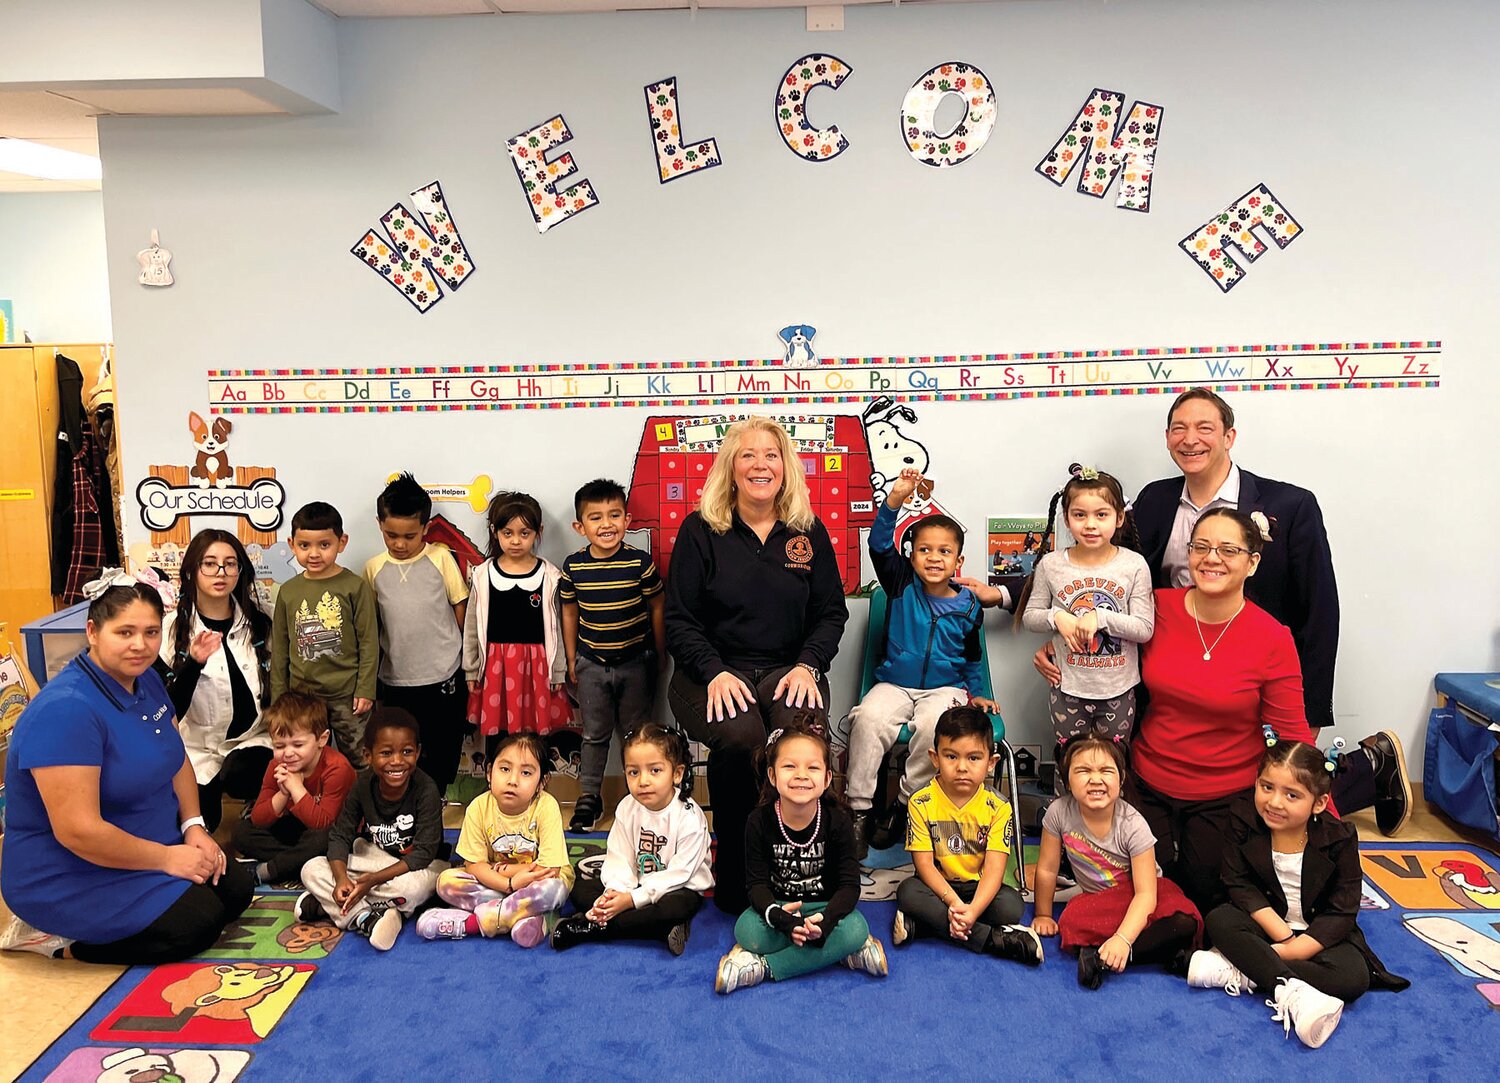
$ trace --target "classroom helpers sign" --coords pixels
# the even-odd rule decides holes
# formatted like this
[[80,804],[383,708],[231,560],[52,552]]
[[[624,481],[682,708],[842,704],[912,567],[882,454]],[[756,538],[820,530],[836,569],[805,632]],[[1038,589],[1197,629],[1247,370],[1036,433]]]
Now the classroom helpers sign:
[[[1073,179],[1078,192],[1102,200],[1116,186],[1118,209],[1149,214],[1156,149],[1166,108],[1159,104],[1134,100],[1127,109],[1124,93],[1095,87],[1034,170],[1058,188]],[[424,315],[468,280],[476,266],[437,180],[410,192],[411,207],[398,201],[349,250]],[[914,161],[931,168],[954,169],[971,160],[987,144],[999,117],[994,84],[980,67],[956,60],[935,65],[918,76],[904,92],[898,117],[900,137]],[[599,193],[566,147],[575,137],[561,113],[506,139],[505,150],[536,228],[542,234],[601,204]],[[1218,214],[1190,231],[1179,245],[1225,293],[1245,278],[1232,253],[1251,263],[1268,249],[1254,234],[1259,230],[1284,249],[1303,228],[1262,184],[1257,184]],[[812,165],[825,165],[851,148],[852,139],[835,124],[821,129],[808,120],[808,102],[814,90],[838,91],[854,69],[840,57],[814,52],[795,59],[776,83],[772,120],[787,150]],[[669,76],[642,87],[658,183],[669,183],[725,164],[718,139],[684,126],[677,76]],[[936,118],[940,106],[951,98],[964,108],[953,127],[939,132]]]

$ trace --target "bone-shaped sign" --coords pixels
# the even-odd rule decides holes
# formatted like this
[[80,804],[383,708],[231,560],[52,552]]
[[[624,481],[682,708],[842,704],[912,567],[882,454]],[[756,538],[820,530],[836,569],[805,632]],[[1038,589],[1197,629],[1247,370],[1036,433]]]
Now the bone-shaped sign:
[[198,515],[243,517],[258,530],[272,533],[282,525],[286,493],[280,482],[273,478],[262,478],[247,486],[230,486],[214,489],[201,489],[195,486],[174,486],[159,476],[148,476],[137,486],[136,495],[143,524],[153,531],[167,531],[179,517]]
[[[488,475],[480,474],[468,483],[448,484],[424,483],[422,487],[434,501],[460,502],[468,504],[476,514],[482,514],[486,509],[489,496],[493,488],[493,479]],[[400,474],[394,473],[388,476],[388,482],[395,480]]]

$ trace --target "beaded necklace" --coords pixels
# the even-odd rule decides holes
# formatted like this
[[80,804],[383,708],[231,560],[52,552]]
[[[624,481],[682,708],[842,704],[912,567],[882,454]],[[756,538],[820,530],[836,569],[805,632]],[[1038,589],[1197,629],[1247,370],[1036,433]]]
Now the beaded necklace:
[[821,825],[821,799],[818,803],[812,828],[812,833],[807,842],[797,843],[790,836],[781,813],[781,802],[779,798],[775,803],[775,812],[781,835],[788,845],[804,849],[812,846],[817,839]]

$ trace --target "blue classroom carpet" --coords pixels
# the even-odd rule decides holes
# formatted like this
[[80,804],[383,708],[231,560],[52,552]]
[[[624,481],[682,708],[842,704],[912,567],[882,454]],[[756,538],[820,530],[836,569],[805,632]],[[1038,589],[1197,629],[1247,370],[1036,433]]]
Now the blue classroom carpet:
[[[892,973],[882,981],[841,968],[719,997],[712,991],[716,963],[732,942],[732,921],[708,903],[695,921],[685,955],[677,960],[658,944],[589,945],[558,953],[545,946],[527,952],[507,940],[421,941],[409,922],[391,953],[377,954],[363,938],[345,936],[326,958],[301,957],[319,967],[262,1041],[223,1043],[224,1055],[172,1039],[173,1022],[164,1019],[129,1041],[89,1037],[153,971],[132,968],[29,1069],[23,1079],[92,1079],[108,1047],[139,1047],[114,1059],[177,1053],[185,1083],[216,1065],[222,1080],[250,1053],[243,1080],[389,1078],[576,1078],[887,1079],[939,1073],[963,1079],[995,1075],[1129,1079],[1266,1079],[1318,1071],[1336,1079],[1452,1079],[1484,1074],[1500,1033],[1500,910],[1487,910],[1486,876],[1500,887],[1500,858],[1469,845],[1379,842],[1361,847],[1372,909],[1362,912],[1360,925],[1389,968],[1414,982],[1404,993],[1372,992],[1346,1009],[1338,1029],[1322,1050],[1308,1050],[1272,1022],[1262,997],[1193,989],[1154,968],[1129,969],[1092,993],[1076,985],[1074,959],[1046,940],[1047,961],[1035,971],[925,939],[898,950],[888,946],[893,902],[864,902],[860,908],[887,947]],[[602,848],[602,838],[571,841],[576,858]],[[884,893],[895,876],[876,874],[866,891]],[[1410,916],[1447,955],[1403,926]],[[288,957],[265,957],[264,975],[288,966]],[[875,853],[874,865],[900,860]]]

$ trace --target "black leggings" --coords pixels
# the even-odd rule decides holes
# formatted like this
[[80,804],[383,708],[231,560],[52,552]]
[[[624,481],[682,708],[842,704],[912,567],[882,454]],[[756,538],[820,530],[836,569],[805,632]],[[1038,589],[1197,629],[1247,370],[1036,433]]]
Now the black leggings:
[[1362,952],[1347,939],[1327,948],[1309,960],[1284,961],[1274,950],[1268,937],[1249,914],[1233,904],[1227,903],[1213,910],[1205,920],[1214,948],[1254,982],[1259,992],[1272,997],[1278,980],[1298,978],[1324,993],[1348,1003],[1355,1001],[1369,989],[1371,977],[1369,965]]
[[[665,939],[675,925],[690,921],[702,904],[703,898],[698,892],[684,888],[668,892],[653,904],[625,911],[610,920],[605,927],[604,939],[627,939],[658,940]],[[591,878],[576,880],[570,896],[575,907],[580,914],[585,913],[604,892],[602,881]]]
[[[230,861],[218,884],[193,884],[159,917],[139,932],[110,943],[97,944],[78,941],[72,945],[72,956],[81,962],[123,965],[151,965],[179,961],[201,953],[213,945],[227,924],[240,916],[252,899],[253,883],[250,873],[234,861]],[[108,900],[100,900],[102,905],[108,905]]]
[[222,817],[222,800],[225,795],[244,802],[252,802],[258,797],[265,773],[273,757],[273,749],[264,747],[249,747],[237,749],[229,753],[221,764],[220,772],[210,782],[198,784],[200,811],[205,821],[205,826],[210,835],[216,831]]

